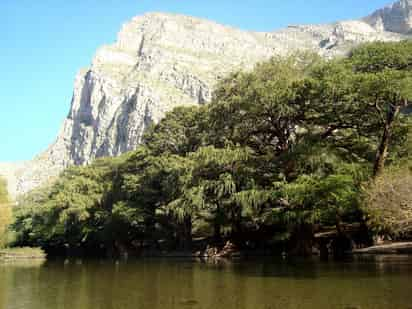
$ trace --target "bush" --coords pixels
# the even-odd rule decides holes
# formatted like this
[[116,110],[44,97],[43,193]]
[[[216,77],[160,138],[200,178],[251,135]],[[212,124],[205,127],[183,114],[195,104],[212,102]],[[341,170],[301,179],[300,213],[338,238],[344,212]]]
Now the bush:
[[404,166],[396,168],[389,169],[371,183],[366,189],[366,211],[368,215],[368,221],[371,228],[381,235],[388,235],[395,238],[403,238],[412,236],[412,166]]

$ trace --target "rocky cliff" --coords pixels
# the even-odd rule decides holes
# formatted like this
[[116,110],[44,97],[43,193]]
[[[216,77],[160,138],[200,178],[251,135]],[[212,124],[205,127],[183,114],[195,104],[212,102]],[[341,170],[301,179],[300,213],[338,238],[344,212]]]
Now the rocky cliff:
[[217,81],[231,71],[252,68],[254,64],[275,55],[284,55],[297,50],[312,50],[326,57],[341,55],[357,44],[370,41],[391,41],[406,38],[410,28],[410,12],[412,0],[402,0],[361,20],[345,21],[322,25],[294,25],[278,31],[265,33],[243,31],[202,19],[172,14],[152,13],[134,18],[123,26],[115,43],[101,48],[97,52],[90,67],[79,71],[75,81],[70,111],[62,126],[56,141],[44,152],[32,161],[20,164],[0,164],[0,171],[9,181],[9,189],[13,195],[24,193],[55,176],[64,168],[73,164],[88,164],[96,157],[115,156],[135,148],[140,142],[144,131],[150,123],[159,121],[166,112],[179,105],[204,104],[210,101],[213,88]]
[[362,20],[367,23],[371,26],[378,31],[386,31],[405,34],[410,34],[412,29],[412,0],[400,0],[382,9],[378,10],[371,15]]

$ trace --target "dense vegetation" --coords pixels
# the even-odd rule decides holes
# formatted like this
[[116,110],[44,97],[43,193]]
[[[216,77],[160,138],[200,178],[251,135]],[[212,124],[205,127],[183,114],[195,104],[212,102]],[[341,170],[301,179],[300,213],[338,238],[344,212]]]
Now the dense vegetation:
[[[143,146],[121,157],[100,159],[88,166],[68,168],[52,186],[38,190],[23,198],[16,210],[14,228],[18,245],[40,246],[49,250],[80,250],[102,254],[125,252],[138,253],[143,250],[166,249],[188,249],[206,244],[221,244],[229,239],[240,248],[256,250],[269,247],[298,254],[311,253],[314,233],[333,227],[339,237],[344,236],[346,224],[356,223],[364,228],[363,242],[368,242],[373,233],[388,232],[379,208],[380,195],[391,189],[381,184],[381,180],[390,178],[395,165],[408,165],[410,120],[407,113],[412,94],[412,42],[368,44],[355,49],[347,58],[325,61],[313,55],[299,54],[285,59],[275,58],[260,64],[251,72],[236,72],[220,82],[209,105],[197,107],[178,107],[145,134]],[[410,170],[399,168],[406,180],[411,178]],[[410,192],[402,189],[407,195],[410,202]]]
[[7,234],[8,236],[8,227],[11,222],[12,217],[11,208],[9,204],[9,201],[7,189],[7,184],[5,180],[1,178],[0,179],[0,249],[4,247],[8,239]]
[[412,167],[407,165],[403,165],[400,167],[396,166],[387,169],[380,177],[370,184],[366,193],[365,205],[369,215],[369,225],[377,234],[388,235],[394,238],[403,237],[409,238],[412,233]]

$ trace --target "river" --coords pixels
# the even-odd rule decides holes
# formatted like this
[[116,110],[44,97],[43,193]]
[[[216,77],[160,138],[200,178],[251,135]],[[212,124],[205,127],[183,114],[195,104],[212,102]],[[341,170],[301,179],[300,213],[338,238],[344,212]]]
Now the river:
[[402,256],[355,257],[344,262],[322,262],[315,260],[294,260],[256,259],[230,262],[226,261],[207,263],[182,259],[149,259],[122,261],[100,260],[53,260],[45,262],[26,262],[0,263],[0,309],[57,309],[61,308],[78,309],[141,309],[163,309],[182,308],[205,309],[332,309],[412,309],[412,257]]

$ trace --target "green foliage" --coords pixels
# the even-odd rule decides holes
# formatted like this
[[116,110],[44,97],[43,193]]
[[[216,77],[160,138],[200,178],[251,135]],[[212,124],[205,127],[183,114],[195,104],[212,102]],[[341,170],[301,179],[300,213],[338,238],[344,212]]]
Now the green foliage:
[[356,71],[367,72],[379,72],[386,69],[403,70],[411,70],[412,52],[412,41],[406,40],[401,42],[385,43],[380,42],[374,43],[369,43],[359,47],[352,51],[350,57],[352,63]]
[[277,188],[281,191],[283,198],[288,201],[287,206],[283,210],[282,215],[284,215],[286,220],[294,224],[301,223],[321,224],[326,226],[330,226],[338,224],[345,219],[348,221],[359,219],[359,203],[359,191],[353,178],[349,175],[342,175],[336,174],[325,177],[320,177],[305,175],[300,176],[297,180],[291,183],[283,184],[277,184]]
[[410,127],[408,118],[401,111],[409,106],[412,98],[412,75],[410,63],[412,46],[411,41],[396,43],[378,43],[368,44],[354,50],[347,59],[332,61],[315,69],[305,86],[311,94],[311,119],[314,124],[323,128],[323,137],[327,138],[338,146],[343,147],[349,152],[368,161],[373,162],[373,172],[376,177],[383,169],[390,154],[390,150],[399,146],[403,137]]
[[[310,244],[315,227],[335,226],[340,233],[342,224],[362,221],[365,214],[362,209],[362,184],[383,171],[385,167],[398,161],[405,161],[411,152],[410,118],[406,112],[411,96],[411,42],[368,44],[355,50],[345,59],[322,61],[315,55],[299,54],[285,58],[275,58],[260,64],[252,72],[235,72],[220,82],[209,105],[198,107],[178,107],[145,134],[143,146],[119,158],[101,159],[86,167],[76,167],[66,170],[52,186],[38,190],[23,198],[16,212],[13,227],[17,234],[17,245],[36,245],[48,248],[79,248],[102,249],[106,252],[127,250],[140,251],[146,248],[190,248],[193,238],[212,238],[219,243],[223,238],[230,239],[241,246],[258,246],[265,242],[302,239],[310,242],[298,247],[311,250]],[[386,190],[378,187],[380,179],[369,188],[370,197]],[[378,205],[379,199],[368,197],[368,205]]]
[[90,239],[97,241],[103,241],[112,209],[113,181],[116,179],[118,160],[102,159],[87,167],[74,167],[65,171],[51,188],[45,188],[22,199],[21,206],[16,207],[14,228],[17,232],[17,243],[22,245],[79,247]]
[[161,120],[159,124],[150,128],[144,137],[144,143],[151,152],[155,155],[166,154],[166,153],[184,156],[188,153],[195,151],[203,142],[203,132],[207,127],[207,123],[204,122],[205,108],[193,107],[178,107],[167,114],[165,118]]
[[10,225],[12,218],[10,202],[9,200],[7,188],[7,182],[1,178],[0,179],[0,248],[2,248],[7,244],[8,240],[8,226]]
[[278,154],[289,149],[298,132],[298,126],[302,123],[305,111],[305,101],[302,97],[300,85],[308,68],[293,57],[285,59],[272,58],[269,62],[258,65],[253,72],[239,72],[231,75],[221,83],[215,92],[213,101],[210,107],[209,116],[213,134],[212,141],[219,146],[229,143],[247,146],[262,154]]

